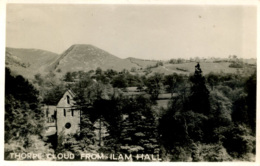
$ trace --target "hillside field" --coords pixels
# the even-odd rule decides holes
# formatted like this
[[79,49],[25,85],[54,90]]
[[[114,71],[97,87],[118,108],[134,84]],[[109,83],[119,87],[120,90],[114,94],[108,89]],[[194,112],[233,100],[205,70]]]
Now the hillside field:
[[[122,59],[92,45],[80,44],[74,45],[65,50],[61,55],[44,50],[36,49],[8,48],[6,48],[6,67],[9,67],[15,74],[24,76],[26,78],[31,80],[37,74],[45,75],[52,72],[59,78],[68,72],[81,71],[87,72],[99,68],[103,70],[112,69],[119,72],[125,69],[129,71],[133,74],[146,75],[152,75],[155,73],[162,73],[166,75],[174,73],[188,75],[193,74],[195,66],[198,62],[190,62],[187,59],[184,63],[174,64],[168,62],[170,61],[149,60],[134,58],[130,58]],[[201,60],[200,65],[204,75],[211,73],[209,72],[220,73],[235,73],[243,75],[249,75],[253,73],[256,68],[256,59],[240,59],[244,64],[242,68],[232,68],[228,66],[232,63],[225,59],[220,59],[216,62],[212,61],[205,61]]]

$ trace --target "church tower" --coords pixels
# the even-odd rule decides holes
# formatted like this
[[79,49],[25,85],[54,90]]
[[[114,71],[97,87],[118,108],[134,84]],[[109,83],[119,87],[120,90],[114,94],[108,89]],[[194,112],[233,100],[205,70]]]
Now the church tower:
[[65,92],[63,96],[58,103],[57,108],[57,135],[60,135],[62,131],[65,134],[63,135],[74,134],[81,128],[79,127],[80,121],[80,110],[75,109],[75,101],[72,99],[76,96],[75,95],[71,90],[69,90]]

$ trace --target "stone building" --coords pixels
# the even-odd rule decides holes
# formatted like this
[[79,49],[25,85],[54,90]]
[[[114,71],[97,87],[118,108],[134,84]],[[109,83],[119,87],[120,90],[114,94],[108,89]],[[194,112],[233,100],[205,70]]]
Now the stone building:
[[80,128],[79,126],[80,122],[80,110],[77,110],[75,106],[75,101],[72,99],[76,96],[75,95],[71,90],[69,90],[65,92],[63,96],[58,103],[56,109],[57,107],[57,117],[56,115],[57,123],[57,135],[58,135],[62,132],[64,132],[65,135],[71,134],[75,134]]
[[77,110],[75,106],[75,101],[72,99],[76,96],[75,95],[71,90],[67,90],[63,95],[56,106],[52,106],[48,105],[43,107],[44,113],[45,113],[46,121],[45,125],[47,129],[46,130],[44,134],[46,136],[56,135],[54,134],[60,135],[64,131],[64,135],[73,134],[80,130],[80,125],[79,127],[80,121],[80,114],[81,114],[80,110]]
[[56,111],[56,106],[50,105],[45,105],[42,109],[44,110],[45,118],[45,129],[46,127],[45,133],[43,133],[44,136],[48,136],[55,135],[56,133],[57,128],[56,119],[56,115],[57,109]]
[[[70,134],[74,135],[78,131],[80,131],[81,113],[81,111],[77,109],[76,104],[74,100],[75,95],[72,90],[67,90],[60,99],[57,105],[56,106],[52,105],[45,105],[43,108],[45,114],[46,122],[45,120],[45,125],[46,129],[44,134],[42,134],[50,139],[51,139],[62,134],[65,136]],[[93,118],[92,124],[93,122],[96,143],[97,145],[102,146],[104,145],[104,137],[108,136],[107,126],[108,126],[104,118],[100,118],[94,119]]]

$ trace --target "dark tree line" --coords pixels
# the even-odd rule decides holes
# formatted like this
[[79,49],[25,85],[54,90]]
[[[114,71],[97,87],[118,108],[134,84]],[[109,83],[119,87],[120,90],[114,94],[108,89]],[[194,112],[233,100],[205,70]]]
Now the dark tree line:
[[[41,134],[43,130],[44,126],[43,125],[44,121],[43,116],[43,112],[41,111],[39,98],[38,94],[40,93],[33,87],[34,86],[21,76],[12,76],[10,69],[6,68],[5,73],[5,135],[5,158],[9,159],[11,153],[32,153],[53,152],[53,150],[49,148],[49,145],[43,142]],[[33,147],[37,146],[37,148]]]
[[[256,96],[255,92],[256,84],[256,79],[255,74],[245,81],[240,76],[225,75],[221,77],[217,75],[211,74],[207,76],[209,86],[207,88],[207,83],[198,63],[195,67],[195,71],[194,75],[190,77],[191,84],[189,94],[185,96],[186,100],[182,100],[182,97],[178,96],[172,99],[170,106],[165,110],[165,114],[159,119],[159,130],[161,137],[161,141],[165,148],[165,156],[170,156],[170,160],[177,161],[222,161],[231,160],[235,158],[245,160],[252,160],[252,154],[255,153],[255,108]],[[226,88],[231,91],[225,92]],[[207,89],[211,87],[211,92]],[[251,90],[251,96],[249,92],[247,92]],[[238,92],[240,95],[236,96]]]
[[[236,159],[251,161],[255,152],[256,104],[256,73],[249,77],[244,77],[234,74],[217,74],[211,73],[204,76],[201,67],[197,64],[193,75],[188,76],[175,74],[165,75],[157,73],[150,75],[133,75],[126,70],[119,72],[111,70],[102,71],[99,67],[96,71],[82,72],[68,72],[61,81],[55,79],[55,74],[50,73],[46,76],[37,75],[33,82],[37,89],[21,76],[12,76],[10,70],[6,69],[5,116],[5,135],[6,152],[10,153],[11,146],[18,140],[20,148],[31,149],[33,142],[43,141],[43,145],[40,150],[45,151],[52,150],[40,135],[43,128],[43,114],[40,109],[40,104],[56,105],[67,88],[72,89],[76,94],[76,106],[82,111],[80,130],[77,134],[66,136],[61,134],[54,153],[75,153],[78,158],[80,153],[91,153],[95,152],[136,154],[141,153],[159,154],[164,161],[227,161]],[[156,102],[160,93],[170,93],[171,97],[168,106],[159,109]],[[145,92],[134,96],[126,95],[126,87],[135,86],[141,92]]]

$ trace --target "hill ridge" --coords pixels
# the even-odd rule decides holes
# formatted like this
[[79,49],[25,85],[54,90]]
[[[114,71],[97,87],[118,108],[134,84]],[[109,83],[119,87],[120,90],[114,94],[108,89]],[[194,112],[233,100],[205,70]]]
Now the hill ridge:
[[[104,50],[90,44],[73,44],[61,54],[57,54],[50,51],[47,51],[40,49],[18,48],[6,47],[6,58],[5,65],[18,74],[30,79],[34,78],[34,75],[39,73],[43,75],[47,74],[50,72],[54,72],[56,76],[62,77],[66,72],[83,71],[87,72],[91,70],[95,70],[99,67],[103,70],[111,69],[119,72],[125,69],[131,72],[136,72],[140,74],[151,74],[156,72],[160,73],[169,74],[175,73],[186,74],[193,72],[194,68],[195,62],[191,62],[178,64],[172,64],[165,61],[163,62],[163,66],[158,66],[157,63],[161,60],[152,60],[130,57],[123,59],[116,56]],[[235,73],[238,69],[229,67],[230,63],[227,61],[219,63],[213,61],[211,62],[203,62],[203,70],[205,74],[211,71],[229,73]],[[246,60],[242,60],[246,63],[251,64],[252,68],[256,65],[256,60]],[[251,70],[248,66],[244,70]]]
[[55,54],[59,54],[51,51],[50,51],[42,49],[34,48],[25,48],[11,47],[5,47],[7,52],[11,53],[7,50],[18,50],[33,51],[41,51],[50,53]]
[[105,70],[108,69],[121,70],[125,68],[128,69],[133,68],[131,67],[136,67],[136,64],[134,64],[128,61],[129,60],[122,59],[102,49],[97,47],[90,44],[73,44],[59,56],[59,58],[54,62],[50,68],[50,70],[60,70],[65,72],[72,71],[82,70],[84,71],[96,69],[98,67],[99,67]]

